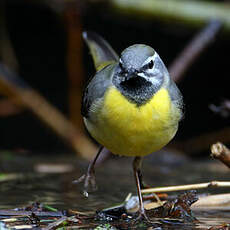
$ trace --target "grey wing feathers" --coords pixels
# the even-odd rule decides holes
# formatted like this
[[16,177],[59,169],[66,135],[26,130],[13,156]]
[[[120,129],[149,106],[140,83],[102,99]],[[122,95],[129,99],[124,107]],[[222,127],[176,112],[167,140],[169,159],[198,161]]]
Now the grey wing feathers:
[[108,66],[107,66],[96,74],[90,81],[86,87],[83,93],[82,103],[81,112],[83,116],[87,118],[89,117],[90,109],[91,105],[97,100],[103,97],[107,88],[112,84],[111,75],[112,77],[114,66],[116,65],[110,65]]
[[103,67],[103,63],[113,62],[117,62],[119,59],[118,55],[116,53],[113,49],[109,44],[108,42],[104,40],[101,36],[94,32],[89,31],[85,31],[84,33],[83,31],[83,37],[89,48],[92,56],[93,58],[94,64],[97,70],[102,65]]
[[169,89],[169,94],[173,103],[177,104],[178,108],[180,108],[181,112],[182,112],[182,116],[183,116],[183,112],[184,106],[183,101],[183,97],[180,91],[174,81],[170,79],[169,84],[168,91]]

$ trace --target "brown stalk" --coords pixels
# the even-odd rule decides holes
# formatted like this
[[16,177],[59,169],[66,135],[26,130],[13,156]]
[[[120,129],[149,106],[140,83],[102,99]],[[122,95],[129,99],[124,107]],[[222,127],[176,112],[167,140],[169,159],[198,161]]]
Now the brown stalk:
[[64,115],[57,110],[54,106],[47,102],[45,98],[41,96],[38,92],[33,89],[21,78],[16,74],[12,72],[4,65],[0,63],[0,92],[11,99],[15,103],[28,109],[31,111],[42,121],[56,133],[60,137],[73,148],[73,150],[80,154],[81,156],[91,160],[92,155],[96,152],[96,148],[86,137],[83,132],[76,129],[70,121],[66,119]]
[[150,188],[146,189],[142,189],[141,192],[142,194],[151,193],[155,193],[170,192],[179,191],[190,190],[194,190],[208,188],[215,187],[213,188],[222,187],[230,187],[230,181],[213,181],[209,182],[196,184],[182,185],[175,186],[161,187]]
[[182,80],[185,73],[190,67],[215,39],[216,35],[217,35],[221,28],[223,23],[217,20],[212,20],[197,34],[195,36],[186,46],[178,56],[169,67],[169,72],[171,76],[175,82],[178,82]]
[[226,166],[230,168],[230,151],[225,145],[220,142],[218,142],[216,143],[211,146],[211,157],[212,157],[219,160],[226,165]]
[[67,65],[69,85],[69,107],[70,119],[73,124],[79,129],[84,130],[82,119],[82,117],[80,113],[81,109],[81,104],[82,90],[84,82],[83,60],[83,51],[82,30],[80,8],[76,2],[69,2],[64,4],[65,5],[64,10],[64,20],[66,24],[67,34]]

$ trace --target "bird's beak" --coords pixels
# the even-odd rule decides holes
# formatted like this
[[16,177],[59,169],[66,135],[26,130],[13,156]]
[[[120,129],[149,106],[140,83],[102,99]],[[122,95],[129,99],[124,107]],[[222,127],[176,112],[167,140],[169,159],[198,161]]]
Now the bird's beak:
[[135,70],[136,71],[131,71],[127,73],[126,72],[124,76],[126,81],[130,80],[131,78],[135,78],[139,76],[138,72]]

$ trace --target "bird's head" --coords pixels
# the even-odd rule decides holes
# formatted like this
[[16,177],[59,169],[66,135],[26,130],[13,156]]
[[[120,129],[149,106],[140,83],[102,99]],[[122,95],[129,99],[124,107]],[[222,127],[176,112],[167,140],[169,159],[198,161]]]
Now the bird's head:
[[155,50],[149,46],[141,44],[135,44],[125,49],[122,53],[114,77],[114,83],[121,92],[123,94],[138,104],[141,104],[147,101],[162,85],[166,76],[168,76],[167,70],[163,62]]

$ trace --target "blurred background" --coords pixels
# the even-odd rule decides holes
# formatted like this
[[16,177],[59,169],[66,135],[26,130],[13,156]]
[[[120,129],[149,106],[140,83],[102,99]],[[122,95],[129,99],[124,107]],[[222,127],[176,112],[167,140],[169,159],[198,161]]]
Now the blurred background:
[[[168,0],[163,1],[149,0],[112,0],[108,1],[96,0],[81,1],[75,0],[35,0],[31,1],[21,0],[1,0],[0,5],[0,125],[0,151],[8,150],[19,152],[65,154],[74,152],[88,159],[95,154],[96,146],[87,135],[83,126],[80,111],[82,90],[88,78],[94,74],[94,66],[88,50],[81,37],[83,30],[89,30],[94,31],[104,37],[119,54],[125,48],[136,43],[142,43],[152,46],[160,55],[173,77],[181,76],[177,83],[184,97],[185,107],[185,115],[176,137],[170,145],[194,156],[207,156],[209,152],[209,145],[216,141],[230,142],[229,119],[229,100],[230,20],[230,1]],[[214,26],[205,38],[208,44],[205,50],[201,48],[189,66],[185,68],[183,75],[173,72],[172,63],[197,34],[206,29],[215,18]],[[187,50],[188,56],[191,50]]]

